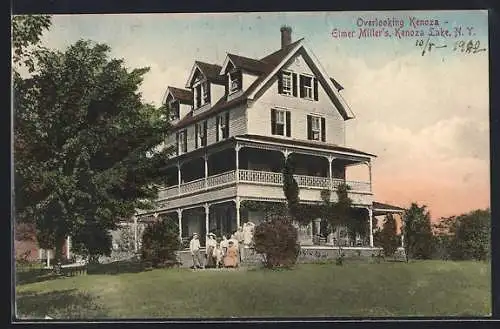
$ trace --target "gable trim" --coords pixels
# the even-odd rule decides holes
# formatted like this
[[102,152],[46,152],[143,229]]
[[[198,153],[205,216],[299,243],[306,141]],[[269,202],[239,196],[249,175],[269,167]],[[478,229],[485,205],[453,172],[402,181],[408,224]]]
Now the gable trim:
[[202,76],[206,78],[205,74],[203,72],[199,67],[196,61],[195,64],[193,66],[185,86],[187,88],[191,88],[191,84],[194,77],[196,73],[196,70],[198,70]]
[[326,85],[326,91],[330,98],[335,98],[334,102],[334,104],[336,99],[340,106],[339,112],[345,120],[353,119],[355,116],[349,106],[340,94],[337,92],[335,87],[316,57],[314,55],[304,44],[302,38],[288,55],[284,57],[280,63],[276,66],[258,86],[248,95],[248,98],[254,100],[256,94],[260,92],[263,88],[279,71],[292,57],[296,55],[298,51],[303,47],[305,54],[313,64],[315,68],[320,74],[322,79]]
[[229,53],[227,56],[226,54],[226,58],[223,64],[220,72],[219,73],[220,75],[224,75],[226,72],[227,67],[230,62],[233,66],[236,66],[230,58]]

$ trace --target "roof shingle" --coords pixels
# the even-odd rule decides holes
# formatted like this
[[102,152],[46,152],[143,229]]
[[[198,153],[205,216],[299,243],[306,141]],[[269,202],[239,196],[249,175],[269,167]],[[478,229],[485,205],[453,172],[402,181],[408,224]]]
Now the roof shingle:
[[175,87],[169,86],[168,89],[174,98],[182,103],[191,104],[193,104],[193,96],[192,91]]

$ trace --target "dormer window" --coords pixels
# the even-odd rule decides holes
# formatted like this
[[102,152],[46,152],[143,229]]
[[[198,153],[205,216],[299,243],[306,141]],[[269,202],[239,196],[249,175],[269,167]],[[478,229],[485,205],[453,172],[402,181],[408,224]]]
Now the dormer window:
[[229,93],[233,93],[242,89],[242,74],[240,70],[231,71],[228,75]]
[[210,93],[209,84],[205,80],[198,83],[193,86],[194,100],[194,108],[198,108],[208,103],[210,103]]
[[180,105],[179,101],[175,101],[173,100],[168,103],[169,115],[171,120],[174,120],[179,119],[180,115]]

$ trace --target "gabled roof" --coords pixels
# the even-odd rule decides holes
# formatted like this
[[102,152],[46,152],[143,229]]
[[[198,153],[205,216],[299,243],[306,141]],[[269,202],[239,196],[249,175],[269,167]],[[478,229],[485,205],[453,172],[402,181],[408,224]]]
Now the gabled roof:
[[385,214],[386,212],[390,212],[401,213],[405,211],[405,209],[400,207],[384,203],[378,202],[373,202],[374,215],[375,214]]
[[165,95],[165,101],[169,94],[176,100],[179,100],[181,103],[193,105],[193,96],[192,91],[184,89],[168,86],[167,91]]
[[228,63],[232,63],[235,67],[240,68],[251,73],[255,73],[259,75],[269,70],[269,64],[263,62],[258,60],[254,59],[233,54],[228,54],[223,66],[219,74],[226,74]]
[[[230,61],[236,61],[240,65],[253,68],[251,69],[261,71],[259,77],[239,96],[228,101],[224,97],[219,100],[210,109],[195,116],[194,117],[192,111],[175,125],[176,128],[182,128],[197,121],[236,105],[247,102],[248,99],[254,99],[255,95],[279,70],[294,53],[303,48],[310,58],[309,52],[304,46],[302,42],[305,38],[301,38],[285,47],[274,52],[258,60],[232,54],[228,54],[224,63],[224,67],[212,64],[196,61],[191,72],[186,88],[188,88],[197,68],[210,80],[209,76],[216,81],[220,81],[219,84],[223,84],[225,80],[225,76],[221,74]],[[326,76],[324,71],[320,66],[315,64],[320,74],[325,77],[324,82],[327,88],[331,90],[330,94],[336,99],[336,105],[340,107],[341,114],[346,120],[354,117],[354,115],[339,93],[337,92],[344,88],[336,81],[332,78]],[[315,63],[315,59],[311,57],[311,61]]]
[[199,61],[195,61],[187,82],[186,84],[186,88],[189,88],[197,70],[199,70],[207,79],[210,82],[218,84],[225,84],[225,76],[220,75],[219,73],[221,70],[221,66],[214,64],[207,63]]

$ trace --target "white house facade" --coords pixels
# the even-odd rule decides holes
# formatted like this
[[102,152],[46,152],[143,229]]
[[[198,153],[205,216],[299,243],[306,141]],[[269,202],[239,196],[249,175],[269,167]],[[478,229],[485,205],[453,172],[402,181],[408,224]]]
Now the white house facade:
[[[389,211],[400,212],[401,208],[375,203],[372,191],[371,168],[375,155],[349,147],[345,142],[345,122],[354,118],[353,113],[340,94],[343,87],[323,69],[317,58],[306,45],[303,39],[293,42],[291,28],[281,27],[281,49],[258,60],[229,53],[221,65],[195,61],[184,87],[167,87],[163,101],[170,107],[174,131],[165,142],[176,147],[176,154],[169,159],[165,168],[165,186],[160,189],[156,210],[137,213],[135,220],[145,222],[166,216],[178,219],[181,236],[185,242],[194,232],[199,233],[203,244],[208,233],[231,234],[245,222],[250,221],[256,224],[263,220],[263,213],[242,208],[245,200],[276,202],[284,201],[282,170],[286,158],[293,157],[296,165],[295,177],[300,189],[300,201],[306,203],[321,203],[321,190],[328,189],[334,192],[338,184],[345,183],[350,186],[349,196],[371,226],[373,216]],[[320,243],[333,246],[341,241],[323,241],[314,237],[320,235],[321,225],[319,219],[302,232],[300,242],[305,246]],[[346,180],[346,169],[350,166],[362,166],[366,168],[368,179],[361,181]],[[373,248],[373,229],[367,235],[344,243],[352,247]],[[331,193],[333,201],[337,194]]]

